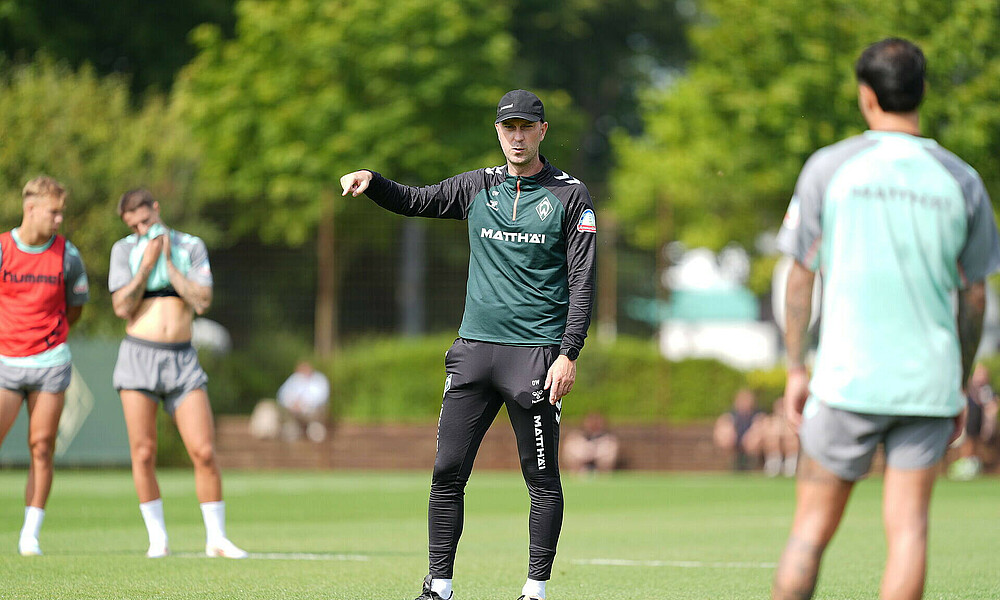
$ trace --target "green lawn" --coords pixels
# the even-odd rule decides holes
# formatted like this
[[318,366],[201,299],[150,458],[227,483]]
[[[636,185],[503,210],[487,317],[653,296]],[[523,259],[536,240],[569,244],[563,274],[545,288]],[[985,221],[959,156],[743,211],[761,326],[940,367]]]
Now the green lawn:
[[[170,471],[160,476],[173,556],[158,561],[144,558],[146,539],[129,475],[126,471],[59,471],[41,537],[45,557],[23,558],[16,554],[17,533],[21,525],[24,472],[7,470],[0,475],[0,599],[277,599],[412,600],[426,571],[426,497],[430,473],[227,472],[225,482],[230,537],[255,555],[247,561],[202,558],[203,529],[189,471]],[[598,480],[565,479],[566,516],[553,578],[548,587],[548,600],[665,599],[767,599],[772,572],[789,527],[794,493],[792,481],[728,475],[622,474]],[[939,482],[933,507],[930,569],[926,599],[1000,599],[1000,481],[985,479],[967,483]],[[519,474],[475,472],[468,490],[465,534],[459,549],[455,579],[457,600],[515,600],[526,572],[527,498]],[[816,599],[875,599],[884,551],[880,520],[880,480],[860,484],[845,520],[826,557]]]

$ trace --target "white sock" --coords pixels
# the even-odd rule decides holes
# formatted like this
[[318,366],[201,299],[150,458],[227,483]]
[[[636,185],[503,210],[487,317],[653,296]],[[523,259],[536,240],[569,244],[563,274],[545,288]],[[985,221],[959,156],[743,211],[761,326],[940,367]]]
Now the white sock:
[[443,600],[449,600],[453,594],[452,585],[452,579],[432,579],[431,586],[431,591],[438,594]]
[[20,535],[20,539],[32,539],[37,540],[44,519],[45,513],[44,509],[32,506],[25,506],[24,523]]
[[206,502],[200,504],[206,531],[206,539],[208,543],[226,539],[225,526],[225,501],[218,501],[216,502]]
[[528,578],[522,589],[522,595],[527,596],[535,596],[541,598],[545,598],[545,593],[546,581],[539,581]]
[[164,518],[162,498],[143,503],[140,503],[139,508],[146,526],[149,539],[150,546],[166,546],[168,541]]

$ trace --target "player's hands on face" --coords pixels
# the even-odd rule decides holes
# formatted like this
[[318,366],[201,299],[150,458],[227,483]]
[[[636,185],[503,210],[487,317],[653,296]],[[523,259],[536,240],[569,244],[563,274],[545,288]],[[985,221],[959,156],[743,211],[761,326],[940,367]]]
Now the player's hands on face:
[[163,251],[164,238],[167,236],[159,236],[149,241],[142,255],[141,266],[151,268],[156,264]]
[[158,240],[162,240],[162,255],[166,257],[168,263],[170,262],[171,252],[171,246],[170,242],[169,233],[165,233],[155,238]]
[[364,192],[370,183],[373,177],[372,172],[365,170],[360,170],[345,175],[341,177],[340,182],[343,189],[342,197],[350,193],[355,197]]
[[549,398],[550,404],[555,404],[571,391],[575,381],[576,371],[576,362],[569,359],[566,355],[560,354],[548,370],[545,382],[544,389],[549,390]]
[[790,427],[797,433],[802,423],[802,416],[804,407],[809,394],[808,386],[809,380],[809,373],[803,368],[792,369],[788,372],[784,397],[784,406],[787,420]]

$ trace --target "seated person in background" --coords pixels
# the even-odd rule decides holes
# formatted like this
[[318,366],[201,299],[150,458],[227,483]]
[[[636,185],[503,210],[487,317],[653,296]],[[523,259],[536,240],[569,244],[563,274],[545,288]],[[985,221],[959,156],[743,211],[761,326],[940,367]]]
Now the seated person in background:
[[764,471],[767,476],[772,477],[782,474],[787,477],[794,477],[796,469],[799,447],[797,435],[786,421],[783,403],[783,399],[780,397],[774,401],[771,414],[766,417],[761,423],[763,431],[763,447],[765,458]]
[[282,410],[274,399],[268,399],[260,400],[250,415],[249,424],[249,429],[252,436],[257,439],[264,440],[274,439],[278,438],[281,433],[282,425]]
[[754,392],[747,388],[741,388],[735,395],[732,409],[717,418],[713,433],[713,441],[717,447],[734,453],[734,470],[741,471],[754,467],[759,461],[762,451],[763,429],[762,424],[766,416],[756,405],[756,398]]
[[608,472],[617,467],[619,451],[619,442],[616,436],[609,431],[606,420],[598,413],[590,413],[585,417],[580,430],[573,430],[567,434],[562,451],[563,463],[569,471],[579,473]]
[[961,438],[959,448],[959,457],[949,468],[948,474],[952,479],[963,480],[973,479],[981,472],[984,446],[992,439],[996,425],[998,403],[996,394],[990,384],[989,371],[985,365],[979,363],[974,370],[967,388],[967,413],[965,435]]
[[310,440],[321,443],[326,437],[327,404],[329,399],[329,382],[323,374],[315,370],[308,361],[303,360],[299,362],[294,373],[282,384],[277,393],[278,402],[292,418],[285,430],[285,437],[293,440],[300,438],[303,429]]

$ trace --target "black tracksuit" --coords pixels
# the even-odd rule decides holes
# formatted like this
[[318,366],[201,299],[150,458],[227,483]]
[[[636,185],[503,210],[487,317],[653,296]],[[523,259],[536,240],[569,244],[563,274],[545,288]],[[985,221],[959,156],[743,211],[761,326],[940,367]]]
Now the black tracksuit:
[[438,430],[438,445],[429,503],[429,536],[430,576],[437,578],[452,578],[455,553],[463,524],[464,492],[479,445],[502,405],[506,406],[515,433],[522,470],[531,497],[529,578],[549,580],[562,520],[563,500],[558,467],[560,403],[551,405],[544,387],[547,371],[560,353],[575,359],[583,345],[592,311],[596,246],[596,223],[592,201],[585,185],[542,160],[543,170],[531,177],[510,176],[506,166],[470,171],[423,188],[400,185],[376,173],[365,194],[385,209],[409,216],[464,219],[469,220],[470,264],[465,311],[458,338],[446,354],[446,384]]

